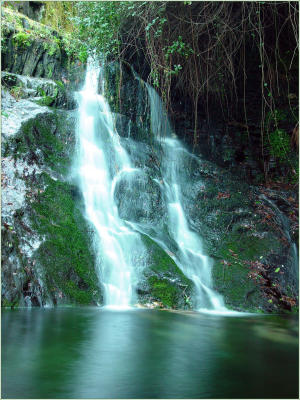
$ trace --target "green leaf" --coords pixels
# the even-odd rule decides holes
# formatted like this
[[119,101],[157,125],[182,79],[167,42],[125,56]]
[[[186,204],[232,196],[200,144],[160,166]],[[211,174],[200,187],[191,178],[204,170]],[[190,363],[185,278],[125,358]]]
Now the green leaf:
[[280,267],[279,267],[275,269],[275,273],[278,273],[280,271]]

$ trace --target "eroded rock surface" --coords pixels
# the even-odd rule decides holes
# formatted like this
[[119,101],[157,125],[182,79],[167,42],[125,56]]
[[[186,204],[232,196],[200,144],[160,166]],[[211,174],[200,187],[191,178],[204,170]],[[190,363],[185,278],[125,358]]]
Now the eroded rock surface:
[[[16,98],[10,94],[9,89],[3,88],[2,93],[2,154],[2,305],[7,306],[42,306],[70,302],[89,304],[100,301],[101,297],[95,273],[92,251],[88,238],[88,228],[82,214],[81,198],[76,187],[70,180],[70,174],[74,152],[76,121],[76,112],[56,109],[36,104],[35,92],[31,92],[27,99]],[[15,76],[19,81],[32,83],[32,91],[43,82],[45,90],[55,88],[55,82],[34,78]],[[28,90],[28,85],[23,87]]]

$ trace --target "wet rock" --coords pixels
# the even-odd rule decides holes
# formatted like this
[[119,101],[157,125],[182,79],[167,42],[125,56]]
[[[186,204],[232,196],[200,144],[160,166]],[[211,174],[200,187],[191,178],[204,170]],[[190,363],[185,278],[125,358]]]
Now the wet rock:
[[[153,142],[153,138],[150,125],[150,104],[148,98],[147,89],[145,83],[136,77],[131,67],[125,64],[119,64],[114,62],[107,65],[104,72],[105,78],[105,95],[109,103],[111,109],[117,116],[117,127],[118,131],[121,136],[129,137],[135,140],[147,143]],[[119,114],[123,115],[120,118]]]
[[5,144],[8,140],[16,135],[20,130],[22,124],[40,114],[52,112],[45,107],[42,107],[30,101],[25,99],[21,99],[18,101],[6,90],[2,88],[2,149],[5,148]]
[[[258,194],[255,188],[246,182],[254,182],[256,175],[259,182],[259,172],[261,167],[256,156],[259,141],[254,134],[249,145],[246,131],[234,134],[229,130],[224,131],[220,124],[213,125],[201,120],[200,126],[199,146],[195,151],[203,155],[199,159],[187,151],[180,154],[182,164],[176,173],[180,182],[182,203],[190,228],[202,237],[206,254],[215,260],[212,272],[215,290],[222,293],[227,307],[242,310],[275,312],[286,309],[278,296],[276,301],[271,299],[271,295],[266,288],[266,283],[262,286],[259,278],[253,278],[253,268],[261,263],[268,266],[268,282],[272,285],[280,284],[281,299],[289,295],[297,302],[297,274],[293,265],[297,252],[292,241],[292,227],[284,230],[280,218],[272,217],[272,223],[268,222],[268,213],[260,209]],[[133,88],[137,83],[132,80],[131,72],[128,68],[124,73],[126,83],[131,80],[132,88],[127,87],[125,82],[119,80],[123,66],[118,67],[115,63],[107,73],[110,80],[107,90],[113,110],[120,112],[118,106],[123,103],[122,115],[118,114],[116,118],[119,133],[123,136],[122,142],[138,168],[144,166],[147,177],[152,177],[158,185],[161,179],[161,160],[164,150],[157,142],[152,148],[151,142],[142,141],[138,136],[130,134],[134,121],[130,111],[137,113],[137,106],[133,103],[138,101]],[[167,234],[168,228],[165,224],[165,208],[158,207],[159,218],[153,220],[153,229],[147,226],[154,212],[147,213],[151,208],[145,199],[143,210],[136,200],[137,193],[144,198],[145,187],[152,187],[150,181],[137,179],[134,183],[120,181],[117,187],[117,199],[122,217],[132,222],[136,229],[166,243],[176,254],[176,249]],[[291,212],[287,199],[287,193],[279,195],[278,191],[272,194],[278,210],[286,215]],[[150,296],[151,290],[143,285],[140,289],[141,294]],[[274,272],[278,263],[284,266],[281,276]],[[176,132],[182,137],[181,125],[177,123]],[[283,230],[290,232],[289,237],[284,239]],[[119,100],[116,89],[121,84],[118,94],[122,93]],[[143,112],[149,112],[146,107]],[[155,230],[155,223],[159,228]]]
[[121,218],[132,222],[143,223],[156,226],[161,224],[165,218],[166,211],[159,185],[158,183],[153,180],[143,171],[135,171],[137,172],[126,173],[122,174],[118,180],[115,187],[114,195],[119,212]]
[[139,303],[150,307],[156,303],[160,307],[171,308],[188,309],[192,307],[191,299],[193,291],[193,283],[185,277],[172,258],[172,254],[168,254],[155,242],[147,235],[143,235],[142,237],[144,245],[146,246],[149,257],[148,264],[148,268],[144,271],[143,276],[137,287],[137,292]]
[[[72,92],[71,93],[62,82],[43,78],[37,78],[5,72],[1,72],[2,83],[3,87],[9,89],[5,91],[9,93],[14,97],[16,101],[20,101],[22,99],[28,99],[37,104],[43,106],[52,106],[57,108],[72,109],[77,108],[77,102]],[[13,104],[14,108],[17,104]]]

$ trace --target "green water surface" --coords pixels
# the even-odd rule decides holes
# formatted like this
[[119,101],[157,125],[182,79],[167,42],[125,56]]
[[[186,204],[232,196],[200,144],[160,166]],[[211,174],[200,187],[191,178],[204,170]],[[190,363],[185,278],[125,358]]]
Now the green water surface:
[[296,318],[277,316],[252,316],[230,317],[206,315],[197,313],[180,313],[152,310],[111,311],[98,308],[81,308],[2,310],[2,398],[65,398],[107,398],[111,399],[179,398],[298,398],[298,322]]

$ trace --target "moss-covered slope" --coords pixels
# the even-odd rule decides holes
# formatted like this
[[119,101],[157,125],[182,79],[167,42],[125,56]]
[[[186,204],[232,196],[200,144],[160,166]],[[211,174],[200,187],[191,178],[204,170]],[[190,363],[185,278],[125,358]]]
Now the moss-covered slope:
[[189,309],[192,305],[191,298],[194,285],[182,272],[178,267],[170,255],[165,251],[154,241],[148,235],[142,235],[143,242],[147,249],[149,257],[147,269],[144,272],[144,276],[139,284],[137,292],[141,304],[153,304],[159,307],[174,308]]

